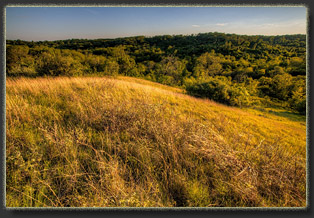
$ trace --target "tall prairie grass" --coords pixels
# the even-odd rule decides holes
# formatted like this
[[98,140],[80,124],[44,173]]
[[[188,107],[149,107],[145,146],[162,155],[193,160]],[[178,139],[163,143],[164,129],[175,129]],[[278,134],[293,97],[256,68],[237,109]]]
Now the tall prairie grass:
[[266,112],[245,110],[225,106],[208,100],[198,99],[183,94],[180,90],[137,79],[125,78],[60,78],[28,78],[8,79],[6,87],[6,207],[13,207],[251,207],[306,207],[306,127],[304,121],[295,121]]

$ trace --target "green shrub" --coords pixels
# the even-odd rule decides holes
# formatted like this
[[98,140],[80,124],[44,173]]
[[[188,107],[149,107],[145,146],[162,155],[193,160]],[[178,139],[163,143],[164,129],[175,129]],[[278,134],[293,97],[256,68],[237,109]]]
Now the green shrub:
[[296,110],[300,113],[305,115],[306,113],[306,95],[302,93],[296,91],[294,92],[293,93],[291,99],[289,101],[290,107]]
[[26,46],[8,46],[6,50],[6,65],[7,75],[10,76],[36,76],[36,74],[34,66],[34,59],[33,57],[29,55],[29,48]]
[[187,93],[195,96],[208,98],[215,101],[225,104],[233,106],[248,106],[251,104],[249,92],[247,90],[243,85],[235,83],[234,84],[229,80],[227,78],[223,79],[219,77],[211,78],[205,81],[192,83],[192,80],[190,80],[186,83],[186,87]]
[[44,52],[38,56],[36,63],[36,70],[40,76],[46,75],[53,76],[65,75],[67,76],[82,75],[83,73],[83,67],[81,63],[77,60],[70,56],[63,55],[60,50],[55,49],[51,49],[51,51],[49,52]]
[[239,86],[233,86],[229,87],[228,93],[230,97],[229,98],[229,104],[233,106],[238,106],[242,107],[243,106],[247,106],[251,105],[250,95],[249,94],[246,88],[243,86],[237,85]]

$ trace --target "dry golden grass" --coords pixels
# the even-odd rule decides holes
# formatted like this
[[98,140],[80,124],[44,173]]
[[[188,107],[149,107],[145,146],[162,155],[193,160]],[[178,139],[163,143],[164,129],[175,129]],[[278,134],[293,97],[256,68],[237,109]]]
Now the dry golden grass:
[[91,77],[87,78],[61,78],[7,79],[6,93],[6,206],[11,207],[170,207],[176,206],[207,207],[306,207],[306,127],[304,121],[294,121],[286,117],[250,109],[246,110],[224,106],[208,100],[198,99],[183,94],[180,90],[137,79],[121,77],[117,79]]

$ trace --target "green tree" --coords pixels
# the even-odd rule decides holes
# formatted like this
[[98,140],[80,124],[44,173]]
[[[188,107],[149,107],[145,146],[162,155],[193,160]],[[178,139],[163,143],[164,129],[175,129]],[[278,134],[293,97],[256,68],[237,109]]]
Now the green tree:
[[10,76],[12,75],[17,76],[15,75],[31,76],[35,74],[34,62],[34,58],[30,55],[29,54],[29,47],[25,45],[22,46],[18,45],[17,46],[13,45],[14,46],[8,46],[6,49],[6,67],[7,75]]
[[298,76],[294,78],[293,79],[291,91],[291,98],[289,98],[289,103],[291,107],[292,108],[296,110],[302,114],[305,114],[306,112],[306,80],[305,76]]
[[62,55],[60,50],[58,49],[49,49],[49,52],[44,52],[38,56],[36,63],[36,71],[37,71],[39,75],[43,76],[44,75],[54,76],[65,75],[69,76],[78,75],[83,75],[83,70],[82,72],[83,67],[80,61],[76,60],[72,57],[70,56],[66,56]]
[[125,75],[129,75],[129,73],[132,69],[136,67],[136,63],[135,60],[126,53],[125,48],[124,46],[118,46],[109,49],[109,55],[115,59],[119,65],[119,70],[121,74]]
[[221,58],[216,55],[214,51],[210,53],[206,52],[196,59],[196,61],[194,69],[194,76],[197,77],[207,78],[207,77],[216,75],[222,72]]
[[273,81],[272,88],[272,95],[282,100],[286,100],[289,98],[291,91],[292,80],[292,76],[290,74],[284,73],[282,74],[278,74],[275,76],[274,77],[272,81]]
[[186,68],[186,62],[182,61],[180,61],[177,57],[171,56],[162,59],[162,61],[156,67],[156,72],[159,82],[170,85],[172,84],[175,85],[182,85],[182,75],[184,71]]
[[290,59],[289,70],[290,68],[289,73],[292,75],[306,75],[306,62],[304,57],[294,57]]

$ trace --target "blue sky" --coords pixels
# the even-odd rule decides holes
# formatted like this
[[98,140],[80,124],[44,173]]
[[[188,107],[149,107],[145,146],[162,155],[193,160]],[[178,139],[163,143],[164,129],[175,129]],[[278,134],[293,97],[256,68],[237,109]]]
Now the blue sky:
[[250,35],[272,35],[295,34],[306,34],[307,21],[306,20],[306,7],[6,7],[6,37],[13,40],[18,39],[31,41],[46,40],[58,40],[76,38],[90,39],[105,38],[111,38],[142,35],[147,36],[170,34],[194,34],[208,32],[215,32],[232,33]]

